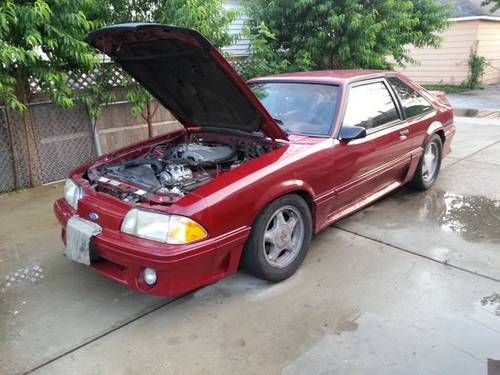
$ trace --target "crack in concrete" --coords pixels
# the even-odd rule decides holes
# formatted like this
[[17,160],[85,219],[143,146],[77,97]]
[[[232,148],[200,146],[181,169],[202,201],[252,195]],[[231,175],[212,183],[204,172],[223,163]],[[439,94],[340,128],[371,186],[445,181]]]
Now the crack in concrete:
[[[500,140],[492,143],[475,151],[468,155],[462,158],[460,158],[454,157],[450,155],[450,159],[456,159],[456,161],[452,163],[447,165],[444,169],[447,169],[454,166],[459,163],[487,149],[500,143]],[[488,164],[497,166],[497,164],[482,161],[476,163],[484,164]],[[473,162],[475,161],[471,161],[469,162]]]
[[333,227],[340,230],[378,243],[407,253],[413,255],[444,265],[470,274],[490,280],[496,282],[500,283],[500,279],[496,278],[474,271],[458,266],[448,262],[446,259],[442,261],[438,259],[410,250],[401,247],[382,240],[365,235],[359,233],[333,224]]
[[67,350],[60,354],[52,358],[47,360],[24,372],[21,374],[24,375],[31,374],[40,369],[52,363],[89,345],[119,330],[149,315],[161,309],[185,296],[186,294],[174,298],[165,303],[160,305],[137,316],[127,321],[92,338],[83,342],[80,344],[72,348]]

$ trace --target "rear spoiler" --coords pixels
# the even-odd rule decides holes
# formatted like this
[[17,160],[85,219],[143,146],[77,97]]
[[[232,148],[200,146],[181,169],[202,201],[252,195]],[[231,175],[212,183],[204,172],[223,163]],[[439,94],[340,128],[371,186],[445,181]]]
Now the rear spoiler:
[[446,105],[451,106],[450,102],[449,102],[445,92],[441,91],[427,91],[435,97],[441,102]]

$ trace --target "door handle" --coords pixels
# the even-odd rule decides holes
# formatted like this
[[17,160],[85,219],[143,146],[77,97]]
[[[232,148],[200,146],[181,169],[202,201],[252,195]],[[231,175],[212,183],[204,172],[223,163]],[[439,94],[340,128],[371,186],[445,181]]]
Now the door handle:
[[408,129],[406,129],[401,131],[400,132],[400,139],[403,140],[407,139],[407,138],[409,134],[410,133]]

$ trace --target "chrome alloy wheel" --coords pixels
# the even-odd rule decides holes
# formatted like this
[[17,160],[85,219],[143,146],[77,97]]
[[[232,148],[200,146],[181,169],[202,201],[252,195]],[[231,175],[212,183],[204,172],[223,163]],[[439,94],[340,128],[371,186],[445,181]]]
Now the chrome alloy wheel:
[[272,266],[278,268],[284,268],[292,263],[299,253],[304,241],[304,220],[299,210],[292,206],[283,206],[276,210],[271,216],[267,224],[264,234],[263,243],[264,255],[267,262]]
[[438,166],[438,162],[439,152],[437,144],[434,141],[428,144],[425,150],[423,158],[422,173],[422,177],[425,182],[431,181],[435,176]]

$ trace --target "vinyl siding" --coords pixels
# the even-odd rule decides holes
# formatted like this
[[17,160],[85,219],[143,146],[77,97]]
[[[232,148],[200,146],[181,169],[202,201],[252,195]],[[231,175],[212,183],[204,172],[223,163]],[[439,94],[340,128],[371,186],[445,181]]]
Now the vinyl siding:
[[249,52],[248,48],[249,46],[249,40],[241,35],[244,27],[244,23],[248,18],[243,12],[243,7],[239,4],[238,0],[223,0],[223,7],[227,10],[235,10],[239,12],[238,18],[230,25],[229,30],[230,34],[238,37],[238,40],[233,44],[229,46],[223,48],[223,50],[231,55],[238,57],[248,56]]
[[[471,48],[478,35],[479,23],[485,21],[472,20],[474,21],[467,21],[453,22],[447,30],[442,33],[442,45],[438,48],[422,48],[410,47],[410,54],[412,58],[416,60],[416,64],[406,66],[402,71],[417,82],[422,83],[444,83],[459,84],[467,78],[468,72],[468,60]],[[500,27],[500,22],[496,22]]]
[[490,21],[481,21],[479,25],[477,37],[478,41],[478,54],[485,57],[489,65],[487,67],[483,76],[483,82],[486,84],[491,84],[500,83],[500,22]]

